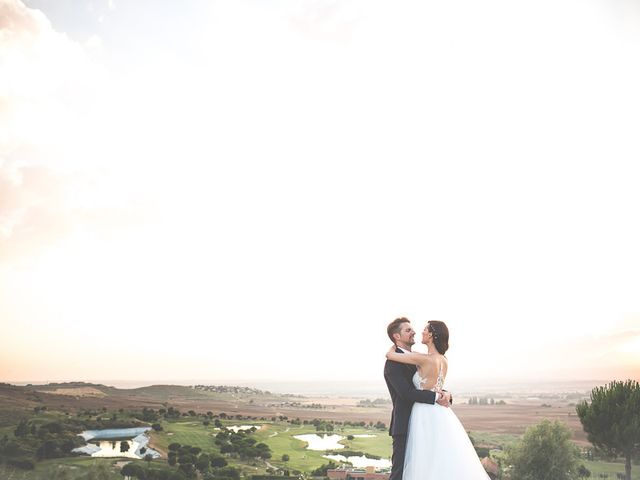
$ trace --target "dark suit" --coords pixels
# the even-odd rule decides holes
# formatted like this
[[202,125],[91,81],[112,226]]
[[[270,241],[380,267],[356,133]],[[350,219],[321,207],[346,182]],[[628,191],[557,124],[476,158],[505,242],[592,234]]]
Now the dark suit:
[[[417,370],[415,366],[386,360],[384,371],[384,376],[393,404],[392,415],[389,432],[393,439],[392,466],[389,480],[402,480],[405,453],[409,420],[412,407],[415,402],[434,404],[436,395],[432,390],[417,390],[412,383],[412,378]],[[399,349],[395,349],[399,353],[404,353]]]

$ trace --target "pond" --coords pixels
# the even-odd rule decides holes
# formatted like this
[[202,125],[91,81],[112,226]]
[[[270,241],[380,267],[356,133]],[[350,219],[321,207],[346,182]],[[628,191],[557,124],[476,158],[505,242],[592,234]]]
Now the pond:
[[293,436],[297,439],[308,443],[307,449],[317,451],[332,450],[343,449],[346,447],[338,442],[346,437],[337,434],[325,435],[327,434],[321,436],[316,434],[304,434]]
[[[315,434],[305,434],[293,436],[297,439],[308,443],[307,449],[319,451],[334,450],[344,449],[345,445],[338,443],[346,437],[335,434],[329,435],[325,434],[321,435]],[[322,455],[325,458],[340,462],[348,462],[357,468],[363,468],[368,466],[372,466],[381,469],[391,468],[391,461],[387,459],[371,459],[366,457],[366,455],[358,456],[350,456],[346,457],[343,455],[334,454],[332,455]],[[371,438],[377,436],[370,434],[359,434],[353,436],[359,438]]]
[[151,427],[141,427],[137,428],[94,430],[89,430],[85,431],[80,434],[88,443],[83,447],[76,448],[71,451],[85,454],[95,457],[120,457],[141,459],[148,454],[155,458],[161,457],[159,453],[147,447],[149,439],[145,432],[149,431]]
[[346,457],[342,455],[323,455],[323,457],[328,459],[340,462],[348,462],[352,464],[355,468],[363,468],[369,466],[371,466],[382,469],[391,468],[391,461],[387,459],[370,459],[365,456],[352,456]]

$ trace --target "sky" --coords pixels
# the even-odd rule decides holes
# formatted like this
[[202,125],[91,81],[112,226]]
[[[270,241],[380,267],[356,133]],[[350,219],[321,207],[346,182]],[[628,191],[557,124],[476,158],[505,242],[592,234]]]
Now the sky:
[[405,315],[419,332],[430,318],[445,321],[450,328],[449,377],[454,380],[518,381],[640,379],[640,88],[640,4],[632,0],[445,1],[318,0],[314,1],[0,0],[0,381],[142,380],[281,381],[381,381],[389,321]]

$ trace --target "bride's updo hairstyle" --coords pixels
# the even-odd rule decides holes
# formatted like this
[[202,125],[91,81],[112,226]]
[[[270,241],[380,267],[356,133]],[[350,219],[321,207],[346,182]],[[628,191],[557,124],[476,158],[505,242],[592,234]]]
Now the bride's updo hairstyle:
[[437,351],[444,356],[449,347],[449,332],[447,326],[443,321],[432,320],[428,322],[428,330],[432,333],[433,337],[433,341]]

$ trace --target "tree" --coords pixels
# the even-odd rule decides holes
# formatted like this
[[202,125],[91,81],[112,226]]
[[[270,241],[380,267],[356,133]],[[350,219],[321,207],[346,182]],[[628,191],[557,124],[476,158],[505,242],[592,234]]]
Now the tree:
[[625,458],[625,472],[626,480],[631,480],[631,460],[634,455],[640,452],[640,384],[632,379],[625,381],[614,381],[606,386],[597,387],[592,390],[590,397],[590,402],[584,401],[576,406],[577,413],[590,442],[595,446],[614,456],[621,456]]
[[150,463],[153,459],[153,457],[152,455],[147,453],[148,454],[144,455],[144,459],[147,463],[147,465],[148,467]]
[[209,471],[210,465],[210,459],[208,455],[203,453],[198,457],[195,465],[197,469],[198,470],[202,473]]
[[18,424],[18,425],[14,431],[14,435],[17,437],[22,437],[26,436],[29,432],[29,428],[26,420],[22,418]]
[[130,448],[129,443],[126,441],[121,441],[120,446],[120,452],[124,453],[128,451]]
[[191,463],[181,463],[178,468],[180,472],[181,472],[188,478],[195,478],[196,476],[196,471],[194,465]]
[[212,454],[210,457],[211,466],[215,468],[219,468],[227,466],[228,462],[225,458],[219,455]]
[[133,462],[131,462],[124,465],[120,471],[120,473],[123,477],[144,478],[144,473],[141,466]]
[[283,462],[288,462],[290,460],[290,456],[287,454],[283,454],[281,458]]
[[235,447],[232,445],[228,443],[226,443],[220,446],[220,452],[224,454],[228,453],[232,453],[235,451]]
[[335,469],[338,468],[338,464],[332,461],[329,461],[329,463],[325,464],[313,471],[311,473],[312,476],[317,476],[326,477],[327,475],[327,470],[331,469]]
[[266,460],[272,457],[271,451],[269,446],[264,443],[258,443],[255,447],[255,451],[256,455],[255,456],[265,460]]
[[587,469],[584,465],[580,465],[578,468],[578,475],[581,479],[588,478],[591,476],[591,471]]
[[507,463],[511,464],[513,468],[511,478],[522,480],[538,480],[543,479],[566,480],[574,480],[577,476],[577,470],[578,449],[570,442],[571,432],[567,426],[557,421],[544,420],[538,424],[528,428],[522,439],[518,444],[507,451]]

